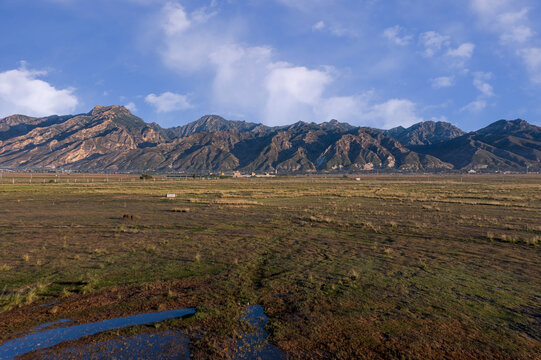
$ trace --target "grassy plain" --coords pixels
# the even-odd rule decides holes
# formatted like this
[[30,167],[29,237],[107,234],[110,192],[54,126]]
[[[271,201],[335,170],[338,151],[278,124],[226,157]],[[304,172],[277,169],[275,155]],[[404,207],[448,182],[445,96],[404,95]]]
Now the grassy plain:
[[[292,358],[370,358],[433,359],[450,358],[539,359],[541,350],[541,175],[505,176],[363,176],[360,181],[338,177],[203,180],[178,178],[141,181],[132,176],[69,175],[57,176],[4,174],[0,186],[0,342],[31,326],[64,318],[85,322],[122,315],[192,306],[197,307],[197,315],[187,320],[169,321],[165,326],[185,328],[192,337],[192,355],[196,358],[221,358],[232,337],[240,332],[238,318],[247,304],[261,304],[270,318],[268,329],[273,342]],[[178,193],[174,201],[163,198],[166,192]],[[125,331],[149,331],[145,327]]]

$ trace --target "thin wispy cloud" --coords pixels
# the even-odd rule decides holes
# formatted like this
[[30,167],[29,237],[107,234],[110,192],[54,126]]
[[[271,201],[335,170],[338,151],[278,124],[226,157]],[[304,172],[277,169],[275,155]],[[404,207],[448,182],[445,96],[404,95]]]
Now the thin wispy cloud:
[[470,59],[474,53],[475,45],[471,43],[463,43],[458,47],[454,49],[450,49],[447,51],[447,55],[452,57],[464,59]]
[[441,76],[443,77],[439,77],[431,79],[431,81],[432,87],[438,89],[452,87],[454,84],[454,77],[452,76]]
[[424,47],[424,55],[427,57],[432,57],[448,46],[450,43],[450,37],[439,33],[435,31],[428,31],[421,34],[419,38],[421,43]]
[[396,45],[402,46],[406,46],[410,44],[413,39],[413,35],[407,34],[405,29],[398,25],[388,28],[383,31],[383,36],[392,43]]
[[510,49],[513,49],[515,54],[520,57],[530,74],[530,80],[534,83],[541,84],[541,47],[537,46],[540,39],[534,39],[537,37],[535,31],[532,27],[533,23],[530,18],[529,1],[522,1],[500,0],[491,1],[485,0],[473,0],[471,6],[478,16],[481,24],[487,30],[499,34],[500,42]]

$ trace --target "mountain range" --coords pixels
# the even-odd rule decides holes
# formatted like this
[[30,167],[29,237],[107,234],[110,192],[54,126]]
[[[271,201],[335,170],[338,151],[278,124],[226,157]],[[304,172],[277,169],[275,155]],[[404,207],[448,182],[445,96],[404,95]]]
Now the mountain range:
[[122,106],[96,106],[91,112],[84,114],[37,118],[20,115],[12,115],[0,120],[0,169],[41,170],[64,169],[81,171],[124,172],[166,172],[199,173],[210,171],[222,171],[298,173],[323,172],[353,172],[383,169],[408,172],[481,170],[486,171],[541,171],[541,128],[522,120],[500,120],[482,129],[467,133],[447,122],[422,122],[407,128],[401,127],[385,130],[354,126],[334,120],[320,124],[301,122],[285,126],[271,127],[256,123],[226,120],[220,116],[208,115],[186,125],[172,128],[163,128],[155,123],[147,123]]

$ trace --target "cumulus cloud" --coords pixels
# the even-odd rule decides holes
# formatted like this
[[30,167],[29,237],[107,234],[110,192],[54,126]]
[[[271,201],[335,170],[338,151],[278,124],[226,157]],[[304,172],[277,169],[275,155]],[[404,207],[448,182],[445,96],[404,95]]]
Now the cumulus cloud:
[[178,94],[170,92],[165,92],[160,95],[150,94],[145,97],[145,101],[155,107],[157,112],[168,112],[185,110],[191,108],[192,106],[185,95]]
[[74,93],[74,88],[61,89],[57,89],[49,83],[39,78],[48,74],[44,71],[28,70],[24,64],[19,69],[9,70],[4,72],[0,72],[0,116],[5,116],[15,114],[23,114],[31,116],[44,116],[56,114],[67,114],[73,112],[76,108],[78,104],[78,100]]
[[223,33],[219,38],[208,28],[204,25],[216,14],[208,11],[206,7],[197,10],[189,15],[181,4],[174,2],[169,2],[164,5],[159,18],[164,35],[164,46],[161,50],[162,57],[169,66],[180,72],[187,73],[205,68],[209,63],[209,55],[218,48],[228,41]]
[[364,116],[374,119],[373,122],[377,122],[382,124],[384,128],[392,128],[400,125],[405,126],[409,126],[424,120],[416,115],[416,104],[409,100],[401,99],[392,99],[383,103],[374,105],[369,113]]
[[[416,115],[415,104],[406,99],[394,99],[387,101],[364,95],[337,97],[332,94],[332,84],[336,81],[338,70],[324,66],[313,68],[278,60],[272,48],[268,46],[248,46],[223,29],[223,24],[217,25],[208,21],[209,16],[201,16],[207,9],[189,13],[178,3],[168,3],[162,10],[162,32],[164,45],[161,52],[165,64],[182,75],[198,71],[212,76],[211,88],[208,94],[215,109],[224,113],[241,114],[253,121],[260,121],[270,125],[281,125],[300,120],[321,122],[334,118],[344,121],[382,127],[402,121],[407,124],[421,119]],[[337,30],[328,27],[325,23],[315,23],[314,30],[325,30],[338,35]],[[150,94],[145,101],[156,104],[164,97]],[[172,18],[177,19],[179,24],[171,24]]]
[[454,77],[452,76],[441,76],[443,77],[439,77],[431,79],[431,83],[433,88],[437,89],[450,87],[454,85]]
[[360,95],[340,97],[333,97],[323,100],[319,106],[318,111],[327,119],[334,118],[350,122],[383,129],[387,129],[398,126],[409,126],[424,120],[418,114],[416,103],[406,99],[391,99],[383,102],[379,102],[373,91],[368,91]]
[[167,35],[171,35],[181,33],[190,27],[191,23],[184,9],[180,4],[172,3],[167,3],[164,7],[163,11],[165,15],[164,20],[162,26]]
[[411,35],[405,34],[405,30],[402,26],[397,25],[396,26],[388,28],[384,30],[383,35],[388,40],[396,45],[402,46],[406,46],[410,43],[413,38],[413,36]]
[[310,117],[315,105],[322,99],[322,95],[326,87],[331,81],[331,77],[327,72],[319,70],[310,70],[304,67],[278,66],[271,71],[267,76],[265,80],[265,88],[267,93],[265,119],[268,124],[276,120],[273,119],[284,119],[284,121],[296,119],[301,120]]

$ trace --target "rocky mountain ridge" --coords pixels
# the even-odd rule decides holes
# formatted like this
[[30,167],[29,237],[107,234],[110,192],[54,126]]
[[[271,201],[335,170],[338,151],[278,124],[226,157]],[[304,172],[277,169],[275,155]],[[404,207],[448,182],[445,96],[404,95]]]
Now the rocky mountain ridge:
[[378,170],[417,172],[432,171],[450,171],[474,169],[490,171],[503,170],[541,170],[541,128],[520,120],[509,121],[501,120],[477,131],[467,133],[446,122],[423,122],[406,129],[401,127],[388,130],[358,127],[332,120],[321,124],[301,122],[286,126],[270,127],[260,124],[241,121],[230,121],[216,115],[207,115],[196,121],[183,126],[165,129],[155,123],[147,124],[124,107],[115,105],[106,107],[98,106],[88,113],[71,116],[55,116],[40,118],[15,115],[0,119],[0,168],[17,170],[66,169],[81,171],[145,171],[199,173],[209,171],[235,171],[257,172],[276,171],[282,173],[351,172]]

